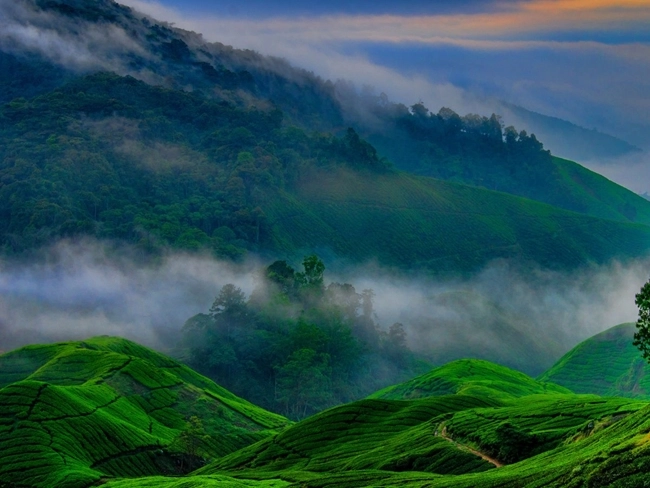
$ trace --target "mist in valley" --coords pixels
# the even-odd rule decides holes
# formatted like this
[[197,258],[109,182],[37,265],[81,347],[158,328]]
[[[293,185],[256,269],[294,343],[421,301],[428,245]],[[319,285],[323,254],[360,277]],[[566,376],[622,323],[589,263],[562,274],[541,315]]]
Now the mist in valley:
[[[370,288],[375,291],[374,310],[378,324],[385,329],[397,321],[404,325],[409,347],[435,365],[463,357],[483,358],[513,367],[534,375],[541,373],[578,342],[614,325],[636,319],[635,295],[648,277],[649,261],[619,262],[568,273],[526,267],[505,261],[492,263],[471,277],[438,279],[420,273],[391,270],[374,263],[356,266],[325,258],[325,282],[351,283],[358,292]],[[229,283],[241,288],[248,296],[259,283],[258,271],[272,262],[255,256],[236,264],[217,260],[212,257],[171,252],[154,259],[143,260],[134,249],[85,240],[76,242],[63,241],[43,251],[32,261],[3,261],[0,267],[0,349],[7,351],[25,344],[82,339],[96,335],[118,335],[168,353],[179,345],[183,323],[194,314],[207,313],[220,288]]]

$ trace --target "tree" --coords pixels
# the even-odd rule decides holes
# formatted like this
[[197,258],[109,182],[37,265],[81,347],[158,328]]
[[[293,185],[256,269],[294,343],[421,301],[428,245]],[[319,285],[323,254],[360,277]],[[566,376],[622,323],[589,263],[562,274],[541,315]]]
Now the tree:
[[302,348],[293,352],[285,364],[276,368],[277,375],[276,394],[277,401],[284,405],[285,415],[295,419],[300,419],[330,406],[331,396],[331,371],[329,355],[317,352],[309,348]]
[[228,318],[238,318],[242,316],[245,310],[245,294],[241,289],[232,284],[226,284],[221,290],[219,294],[215,299],[210,310],[210,315],[216,319],[219,317],[224,316]]
[[640,349],[643,357],[650,362],[650,280],[643,285],[643,286],[635,298],[635,302],[639,309],[638,319],[636,323],[637,331],[634,335],[634,340],[633,344]]
[[188,421],[186,427],[172,442],[170,446],[172,450],[180,451],[180,469],[181,473],[185,473],[197,468],[197,458],[201,457],[202,451],[201,447],[207,436],[204,430],[201,419],[196,416],[191,416]]

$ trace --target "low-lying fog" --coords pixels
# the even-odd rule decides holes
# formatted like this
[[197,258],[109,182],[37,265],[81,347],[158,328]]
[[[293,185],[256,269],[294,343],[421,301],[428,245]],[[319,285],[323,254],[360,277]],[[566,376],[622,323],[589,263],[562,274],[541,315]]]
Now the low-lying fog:
[[[352,267],[326,261],[325,281],[351,282],[358,292],[369,287],[375,291],[375,312],[383,328],[399,321],[405,325],[411,349],[425,354],[435,365],[460,357],[480,357],[518,368],[530,374],[539,374],[580,341],[618,323],[636,320],[635,295],[647,279],[650,261],[616,263],[571,273],[524,269],[507,262],[495,262],[471,278],[438,280],[422,275],[393,272],[373,264]],[[146,265],[127,249],[110,249],[91,240],[78,243],[63,242],[49,249],[39,258],[29,262],[0,262],[0,350],[7,351],[24,344],[84,338],[95,335],[119,335],[163,351],[173,348],[180,336],[180,329],[187,318],[199,312],[207,312],[220,288],[232,282],[249,294],[255,285],[256,270],[271,263],[254,259],[235,265],[204,256],[172,253]],[[301,268],[298,260],[293,267]]]

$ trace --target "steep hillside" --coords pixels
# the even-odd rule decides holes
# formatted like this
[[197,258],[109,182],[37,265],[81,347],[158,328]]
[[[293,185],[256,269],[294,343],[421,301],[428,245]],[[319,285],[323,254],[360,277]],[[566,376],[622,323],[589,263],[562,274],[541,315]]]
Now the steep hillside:
[[13,486],[56,487],[85,487],[101,479],[184,473],[199,466],[209,459],[227,454],[268,436],[290,423],[282,417],[265,411],[237,397],[186,367],[166,357],[124,339],[105,337],[97,337],[86,341],[27,347],[0,356],[0,480]]
[[642,357],[640,352],[632,343],[634,333],[636,329],[634,323],[626,323],[614,327],[594,336],[579,344],[566,354],[552,367],[539,377],[539,381],[551,381],[566,387],[577,393],[590,393],[605,395],[646,398],[650,397],[650,366]]
[[369,398],[384,399],[411,399],[452,394],[467,395],[474,395],[492,399],[507,400],[531,395],[548,394],[571,394],[569,390],[553,383],[536,381],[523,373],[484,360],[465,359],[455,361],[434,369],[430,372],[406,382],[386,388],[373,394]]
[[[4,10],[10,24],[38,32],[45,31],[73,51],[89,55],[62,59],[35,45],[23,45],[18,37],[1,51],[0,99],[12,108],[0,114],[2,124],[14,130],[0,134],[0,142],[12,148],[1,172],[12,178],[30,171],[25,162],[56,148],[65,155],[67,165],[78,169],[78,158],[89,159],[102,166],[113,165],[116,151],[122,159],[129,155],[151,169],[154,160],[162,163],[158,167],[182,177],[180,190],[193,192],[197,184],[190,174],[203,172],[213,176],[215,163],[222,168],[226,163],[223,152],[214,150],[229,144],[231,165],[239,153],[262,147],[257,159],[268,157],[270,141],[277,145],[277,158],[293,162],[317,157],[322,148],[299,133],[287,132],[281,145],[262,132],[295,125],[310,133],[316,129],[328,134],[343,135],[349,126],[375,143],[380,155],[388,157],[398,169],[508,192],[600,218],[650,224],[650,203],[606,180],[595,180],[586,169],[571,169],[569,178],[564,164],[552,158],[535,137],[502,126],[498,117],[462,116],[446,108],[434,115],[419,103],[410,108],[369,93],[360,94],[348,83],[326,81],[281,60],[203,40],[200,34],[184,31],[147,17],[112,1],[24,0]],[[257,204],[231,210],[230,215],[242,210],[238,224],[248,229],[242,232],[224,218],[211,221],[203,215],[223,212],[228,206],[208,208],[202,198],[195,199],[193,212],[204,225],[177,223],[178,215],[161,217],[161,207],[179,204],[159,196],[159,182],[145,175],[143,186],[150,208],[146,215],[123,209],[111,201],[114,178],[108,178],[105,192],[88,191],[83,198],[66,193],[62,201],[39,200],[17,209],[28,229],[11,226],[11,240],[2,242],[5,249],[20,248],[26,242],[39,242],[60,234],[48,230],[32,231],[47,222],[65,226],[64,233],[97,233],[120,238],[133,234],[131,219],[138,216],[144,233],[169,223],[170,230],[155,229],[151,239],[179,239],[187,246],[215,246],[212,233],[218,226],[234,229],[234,236],[225,229],[216,237],[231,241],[215,245],[223,255],[237,255],[243,248],[239,240],[256,241],[259,216],[253,213]],[[93,82],[102,87],[101,77],[69,87],[69,82],[105,70],[169,89],[171,109],[187,106],[182,90],[191,91],[195,98],[188,112],[172,118],[164,103],[149,106],[141,89],[133,92],[144,99],[135,106],[129,92],[115,90],[108,99],[99,98]],[[375,150],[361,144],[348,151],[339,151],[338,158],[349,161]],[[241,183],[227,178],[210,193],[242,193]],[[57,118],[55,124],[42,123],[20,110],[29,107],[43,119]],[[257,183],[278,177],[267,163],[261,163],[268,176],[256,175]],[[98,45],[88,40],[86,32],[101,32],[108,40]],[[216,121],[209,112],[219,105],[228,115]],[[50,92],[52,97],[25,105],[25,100]],[[108,226],[98,215],[109,210],[113,212]],[[60,171],[56,164],[42,175],[48,182],[52,171]],[[136,122],[126,113],[135,109],[141,113]],[[88,141],[87,131],[91,129],[100,140]],[[251,178],[242,177],[249,197]],[[95,93],[80,102],[76,94]],[[258,124],[251,123],[250,117],[264,119]],[[200,135],[189,145],[190,133]],[[239,111],[248,111],[248,121]],[[250,132],[232,132],[241,127]],[[181,221],[192,220],[183,214]]]
[[292,256],[306,249],[319,249],[358,261],[371,259],[402,267],[422,267],[437,271],[474,270],[494,258],[514,257],[557,268],[569,268],[592,262],[643,255],[650,249],[650,227],[592,218],[501,193],[392,171],[352,129],[340,138],[283,126],[280,111],[244,110],[187,93],[154,87],[134,79],[105,73],[80,78],[56,90],[29,100],[17,100],[0,108],[0,171],[4,175],[0,195],[0,244],[5,253],[20,253],[62,237],[86,235],[130,242],[149,252],[168,246],[191,250],[210,248],[218,255],[234,258],[249,250]]

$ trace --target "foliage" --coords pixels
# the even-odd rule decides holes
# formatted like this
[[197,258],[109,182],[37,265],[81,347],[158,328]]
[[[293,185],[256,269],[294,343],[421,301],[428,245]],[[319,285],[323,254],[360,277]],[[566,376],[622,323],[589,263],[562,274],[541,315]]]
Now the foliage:
[[644,359],[650,362],[650,281],[647,281],[642,287],[640,291],[635,298],[635,302],[639,310],[638,317],[636,324],[637,330],[634,335],[634,340],[633,344],[640,350]]
[[276,261],[262,270],[258,285],[247,301],[243,292],[232,284],[225,285],[218,294],[209,314],[199,314],[189,319],[183,327],[184,341],[189,353],[189,364],[240,396],[294,419],[303,418],[331,406],[359,398],[382,386],[402,379],[417,368],[417,362],[406,344],[406,332],[401,324],[394,324],[387,332],[380,328],[373,311],[373,291],[368,289],[358,294],[352,284],[324,283],[325,264],[314,254],[303,259],[303,271],[297,272],[284,261]]

